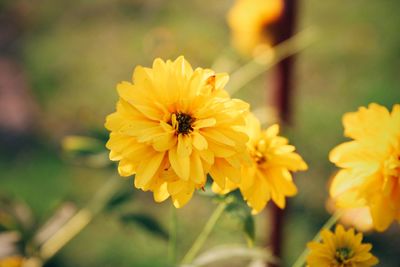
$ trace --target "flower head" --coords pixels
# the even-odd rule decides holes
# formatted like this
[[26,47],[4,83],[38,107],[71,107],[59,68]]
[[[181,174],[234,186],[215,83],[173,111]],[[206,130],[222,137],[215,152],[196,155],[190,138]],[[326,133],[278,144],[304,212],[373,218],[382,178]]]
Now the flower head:
[[271,46],[273,40],[271,35],[268,30],[274,22],[275,22],[279,19],[283,12],[284,4],[284,0],[236,0],[235,4],[229,11],[227,19],[232,32],[232,38],[233,44],[238,50],[244,54],[251,55],[255,50],[257,48],[261,46]]
[[385,230],[394,220],[400,220],[400,105],[395,105],[390,113],[385,107],[375,104],[370,104],[368,108],[362,107],[356,112],[344,114],[343,120],[345,135],[353,140],[339,145],[330,152],[330,161],[342,168],[335,177],[330,188],[331,195],[336,201],[338,207],[343,208],[361,207],[365,206],[369,207],[375,229],[381,231]]
[[321,232],[322,242],[309,242],[308,247],[311,251],[307,258],[307,263],[309,267],[320,267],[324,266],[335,267],[368,267],[378,264],[378,259],[370,253],[372,246],[373,245],[362,243],[363,237],[361,233],[355,234],[354,229],[345,230],[342,225],[337,225],[334,233],[325,229]]
[[307,166],[299,154],[294,152],[296,147],[288,144],[288,139],[279,136],[279,126],[276,124],[265,130],[261,130],[260,122],[254,115],[249,114],[246,119],[247,122],[246,129],[250,139],[247,145],[248,152],[252,160],[250,165],[244,165],[242,168],[242,179],[240,183],[232,183],[230,180],[224,191],[215,184],[213,186],[214,191],[221,193],[226,193],[234,189],[239,188],[243,197],[248,204],[253,209],[253,213],[257,213],[261,211],[271,199],[281,208],[285,207],[286,197],[293,196],[297,193],[297,189],[292,180],[291,171],[307,170]]
[[248,111],[249,105],[242,101],[230,98],[224,89],[228,79],[227,74],[216,74],[212,70],[199,68],[194,70],[182,56],[174,61],[155,59],[152,68],[137,67],[133,74],[133,82],[121,82],[117,87],[120,98],[117,104],[117,111],[107,117],[105,127],[111,131],[107,147],[110,151],[110,160],[119,161],[118,170],[121,176],[129,176],[135,174],[135,186],[145,191],[153,191],[155,200],[160,202],[171,196],[176,207],[182,207],[192,196],[194,190],[204,187],[208,172],[223,188],[226,179],[236,182],[240,181],[240,176],[236,170],[240,168],[241,162],[245,160],[245,145],[248,139],[243,129],[245,122],[244,114]]

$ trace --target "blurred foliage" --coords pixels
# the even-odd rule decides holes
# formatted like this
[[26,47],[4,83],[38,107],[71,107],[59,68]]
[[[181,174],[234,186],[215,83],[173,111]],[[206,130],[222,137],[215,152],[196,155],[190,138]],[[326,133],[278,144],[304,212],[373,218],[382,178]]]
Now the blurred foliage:
[[121,216],[121,222],[126,223],[124,224],[134,223],[154,234],[161,237],[162,238],[167,240],[168,238],[168,234],[166,230],[152,217],[145,214],[135,213],[128,213],[130,214],[125,214]]

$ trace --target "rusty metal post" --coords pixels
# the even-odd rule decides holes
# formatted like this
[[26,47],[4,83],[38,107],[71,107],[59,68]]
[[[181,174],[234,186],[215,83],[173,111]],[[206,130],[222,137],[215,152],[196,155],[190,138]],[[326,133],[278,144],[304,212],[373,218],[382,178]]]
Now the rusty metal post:
[[[293,87],[293,57],[289,57],[278,64],[273,68],[272,87],[273,93],[272,95],[274,108],[276,108],[281,124],[287,124],[291,122],[291,100],[290,98]],[[277,23],[274,37],[276,45],[294,35],[295,28],[298,2],[297,0],[284,0],[285,3],[283,15]],[[269,244],[275,257],[281,258],[282,254],[284,219],[285,212],[275,205],[276,204],[271,203],[270,208],[270,229]],[[275,267],[277,265],[269,265]]]

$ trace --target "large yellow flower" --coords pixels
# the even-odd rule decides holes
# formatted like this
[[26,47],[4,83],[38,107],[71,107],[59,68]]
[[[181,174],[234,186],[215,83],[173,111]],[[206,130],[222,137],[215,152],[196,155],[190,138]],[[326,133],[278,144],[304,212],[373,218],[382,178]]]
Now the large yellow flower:
[[355,140],[341,144],[333,149],[330,154],[330,160],[342,169],[338,172],[333,181],[330,190],[331,195],[337,201],[337,205],[342,208],[346,208],[368,206],[370,210],[375,228],[380,231],[385,230],[395,219],[400,220],[400,105],[395,105],[391,114],[385,107],[375,104],[370,104],[368,108],[362,107],[356,112],[344,114],[343,121],[346,136]]
[[378,264],[378,259],[370,253],[372,246],[371,244],[362,243],[363,236],[361,233],[355,234],[354,229],[345,230],[342,225],[337,225],[336,229],[334,233],[325,229],[321,231],[322,242],[309,242],[308,246],[311,251],[307,258],[307,263],[309,267],[368,267]]
[[107,117],[105,127],[112,132],[106,147],[111,150],[110,159],[119,162],[118,170],[121,176],[129,176],[135,174],[135,186],[145,191],[153,191],[155,200],[160,202],[171,196],[176,207],[182,207],[192,196],[195,189],[205,186],[207,174],[210,173],[216,182],[223,188],[226,178],[235,182],[240,182],[240,166],[245,157],[246,144],[248,137],[243,131],[245,120],[244,114],[248,111],[249,105],[242,101],[230,98],[223,88],[229,79],[227,74],[215,74],[212,70],[199,68],[194,70],[182,56],[174,61],[155,59],[152,68],[136,67],[133,76],[133,83],[125,82],[118,84],[117,88],[120,98],[117,105],[117,111]]
[[227,193],[232,190],[239,188],[244,199],[253,210],[254,214],[261,211],[271,199],[281,208],[285,208],[285,197],[294,196],[297,192],[297,188],[293,182],[290,171],[306,170],[307,166],[299,154],[294,152],[296,147],[288,144],[288,139],[279,136],[279,126],[276,124],[263,131],[261,129],[260,123],[254,115],[249,114],[246,119],[246,130],[250,138],[247,147],[252,160],[250,165],[244,165],[242,168],[242,179],[239,184],[228,181],[225,189],[221,189],[217,184],[213,184],[213,190],[218,193]]
[[261,46],[271,46],[273,39],[268,30],[274,22],[276,22],[283,13],[284,4],[284,0],[236,0],[235,4],[230,10],[227,17],[228,23],[232,32],[232,41],[234,46],[242,53],[250,56],[255,50]]

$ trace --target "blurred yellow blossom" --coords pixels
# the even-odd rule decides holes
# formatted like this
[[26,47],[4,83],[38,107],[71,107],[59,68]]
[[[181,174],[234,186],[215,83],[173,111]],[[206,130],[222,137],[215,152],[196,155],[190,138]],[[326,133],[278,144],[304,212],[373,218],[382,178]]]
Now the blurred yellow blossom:
[[257,51],[262,51],[261,47],[269,48],[274,42],[271,32],[271,25],[279,19],[283,12],[284,6],[284,0],[237,0],[230,10],[227,17],[228,23],[231,29],[232,35],[232,43],[237,50],[246,55],[250,55]]
[[205,185],[208,172],[222,188],[226,179],[236,183],[240,181],[240,165],[246,158],[246,143],[249,137],[244,133],[245,117],[250,105],[242,101],[230,98],[224,88],[228,80],[228,74],[216,74],[213,70],[198,68],[193,70],[190,64],[182,56],[173,61],[154,60],[152,68],[137,66],[133,74],[133,82],[121,82],[117,87],[120,98],[117,104],[117,111],[107,117],[105,127],[112,132],[106,146],[110,151],[110,160],[119,161],[118,170],[121,176],[130,176],[135,174],[135,186],[140,189],[153,191],[155,201],[160,202],[171,196],[175,207],[181,207],[189,201],[195,189],[200,189]]
[[383,231],[395,220],[400,220],[400,105],[394,105],[391,113],[384,107],[373,103],[367,107],[360,107],[358,111],[345,114],[343,120],[346,136],[355,140],[341,144],[332,150],[329,157],[331,162],[342,168],[335,176],[330,189],[330,194],[335,200],[339,208],[348,208],[368,206],[373,220],[374,227],[379,231]]
[[325,229],[321,231],[322,242],[309,242],[308,247],[311,251],[307,258],[307,263],[309,267],[367,267],[376,265],[379,262],[377,258],[370,253],[373,245],[362,243],[363,236],[361,233],[355,234],[355,229],[345,230],[342,225],[337,225],[334,233]]
[[8,257],[1,259],[0,260],[0,267],[21,267],[23,263],[23,258],[19,256],[10,256],[12,257]]
[[217,184],[213,183],[213,190],[218,193],[227,193],[239,187],[244,199],[253,210],[254,214],[260,212],[272,198],[276,205],[283,209],[286,203],[285,197],[293,196],[297,193],[297,189],[292,180],[291,171],[307,170],[307,165],[300,156],[295,152],[295,147],[288,144],[288,139],[279,136],[279,126],[276,124],[265,130],[261,130],[261,126],[259,121],[254,115],[249,114],[246,119],[246,130],[250,138],[247,147],[252,160],[250,165],[244,165],[242,168],[242,180],[239,184],[227,181],[228,184],[225,189],[220,188]]

